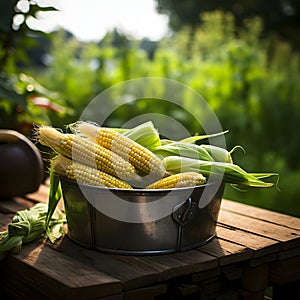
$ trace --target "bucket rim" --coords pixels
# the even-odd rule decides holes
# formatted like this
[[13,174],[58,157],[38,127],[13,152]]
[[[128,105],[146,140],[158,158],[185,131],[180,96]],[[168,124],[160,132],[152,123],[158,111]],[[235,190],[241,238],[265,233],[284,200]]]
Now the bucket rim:
[[82,183],[70,179],[64,176],[59,175],[59,178],[61,182],[65,181],[75,185],[84,187],[85,189],[88,188],[97,190],[102,191],[110,191],[114,193],[118,193],[137,194],[135,193],[145,194],[170,193],[168,192],[176,191],[181,192],[179,191],[198,190],[203,189],[207,187],[211,187],[218,184],[219,186],[224,184],[224,182],[216,181],[199,185],[195,186],[184,187],[160,189],[155,189],[135,188],[131,189],[119,188],[115,188],[98,186]]

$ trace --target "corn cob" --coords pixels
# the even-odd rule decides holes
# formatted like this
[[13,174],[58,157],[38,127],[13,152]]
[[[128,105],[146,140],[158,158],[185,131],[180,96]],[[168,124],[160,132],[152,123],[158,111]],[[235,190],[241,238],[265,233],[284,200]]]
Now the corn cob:
[[206,179],[202,174],[194,172],[186,172],[184,173],[180,173],[172,175],[168,177],[166,177],[147,186],[146,189],[166,189],[183,187],[187,187],[200,185],[205,183]]
[[139,176],[137,175],[133,166],[118,155],[101,146],[96,144],[89,140],[73,134],[64,134],[54,128],[47,126],[38,128],[37,137],[38,141],[42,144],[50,147],[57,152],[74,160],[89,166],[97,168],[99,170],[129,182],[132,181],[139,181]]
[[122,157],[130,162],[138,171],[142,175],[146,175],[150,174],[153,176],[157,176],[157,178],[161,178],[165,174],[165,169],[163,164],[161,160],[152,152],[143,146],[121,134],[112,129],[108,128],[99,127],[93,124],[86,122],[79,122],[75,124],[76,130],[98,144],[116,153]]
[[66,177],[72,180],[75,180],[81,183],[98,186],[104,186],[113,188],[117,188],[132,189],[130,185],[123,181],[113,176],[103,172],[96,169],[71,160],[61,155],[57,155],[56,157],[51,160],[51,168],[54,172],[58,174]]

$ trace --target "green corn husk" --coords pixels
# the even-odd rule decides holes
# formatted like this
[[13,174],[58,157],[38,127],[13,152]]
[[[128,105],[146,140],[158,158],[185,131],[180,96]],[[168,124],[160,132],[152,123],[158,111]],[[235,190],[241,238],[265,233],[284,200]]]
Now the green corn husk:
[[[146,122],[141,124],[135,127],[130,129],[118,128],[110,128],[115,130],[133,140],[147,148],[151,151],[162,145],[171,144],[175,142],[167,139],[161,139],[158,131],[150,120]],[[219,136],[227,133],[228,130],[223,132],[207,135],[203,135],[193,136],[183,139],[178,142],[188,144],[190,145],[193,144],[197,141],[210,138]]]
[[48,207],[46,216],[45,225],[46,234],[50,241],[53,243],[61,237],[63,232],[62,227],[63,222],[61,223],[57,223],[51,224],[51,220],[60,219],[66,222],[66,218],[64,214],[64,213],[59,210],[57,210],[57,205],[62,196],[62,190],[60,185],[60,181],[58,176],[54,174],[54,173],[51,169],[50,172],[50,185],[48,201]]
[[210,154],[214,161],[220,162],[231,163],[233,162],[230,152],[223,148],[208,144],[203,144],[199,146],[204,149]]
[[50,172],[50,184],[48,200],[48,208],[46,218],[46,227],[48,226],[52,217],[53,213],[54,213],[58,203],[62,196],[62,191],[60,186],[60,182],[58,177],[51,169]]
[[261,181],[261,178],[265,178],[273,176],[278,176],[278,174],[272,173],[248,173],[237,165],[229,163],[219,162],[206,161],[183,157],[175,156],[169,156],[163,159],[166,170],[171,173],[190,172],[198,172],[202,174],[207,177],[210,176],[215,176],[223,181],[237,186],[260,187],[270,187],[274,185],[274,183]]
[[201,140],[210,138],[219,136],[225,134],[229,132],[227,129],[226,131],[225,131],[218,133],[206,135],[197,135],[193,136],[180,140],[180,142],[185,143],[192,144],[196,142]]
[[140,144],[149,150],[155,149],[157,147],[161,145],[160,137],[158,132],[151,121],[150,121],[143,123],[131,129],[126,129],[125,131],[121,132],[123,135]]
[[22,236],[13,236],[9,237],[8,231],[7,233],[7,238],[5,242],[4,241],[0,241],[0,260],[4,259],[8,251],[12,251],[14,253],[19,253],[21,245],[22,245]]
[[210,154],[202,145],[190,144],[179,142],[171,142],[171,143],[155,147],[156,148],[152,151],[159,156],[163,157],[174,156],[174,155],[187,157],[197,159],[205,160],[210,161],[214,161],[214,160]]
[[[152,151],[159,156],[164,157],[175,155],[191,158],[210,161],[216,161],[223,162],[232,163],[231,152],[230,152],[223,148],[207,144],[202,144],[200,145],[164,140],[162,145],[155,147]],[[236,147],[232,151],[233,151],[238,147]]]
[[[38,203],[29,209],[18,211],[13,218],[6,231],[0,233],[0,260],[4,258],[9,251],[15,253],[19,253],[21,249],[22,244],[37,240],[41,238],[46,231],[46,218],[48,210],[48,205],[43,203]],[[49,232],[56,236],[57,238],[61,237],[62,233],[62,227],[66,220],[65,214],[59,210],[56,210],[55,215],[54,213],[49,222]],[[61,234],[56,233],[59,226]]]
[[[227,151],[226,149],[208,144],[204,144],[198,145],[194,143],[196,142],[205,139],[219,136],[224,134],[228,132],[228,131],[218,133],[209,135],[205,135],[193,136],[183,139],[179,141],[174,141],[165,139],[161,140],[161,146],[158,146],[152,149],[153,152],[160,156],[165,157],[174,155],[178,155],[191,158],[210,161],[216,161],[232,163],[231,152]],[[234,148],[232,151],[236,150]]]

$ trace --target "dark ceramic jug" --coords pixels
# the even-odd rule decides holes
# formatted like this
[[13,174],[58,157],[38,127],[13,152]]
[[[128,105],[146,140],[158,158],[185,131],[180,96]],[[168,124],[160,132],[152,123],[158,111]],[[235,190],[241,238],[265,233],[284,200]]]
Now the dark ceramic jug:
[[20,196],[37,191],[44,177],[44,167],[42,158],[40,152],[30,140],[21,133],[11,130],[0,129],[0,198],[16,196]]

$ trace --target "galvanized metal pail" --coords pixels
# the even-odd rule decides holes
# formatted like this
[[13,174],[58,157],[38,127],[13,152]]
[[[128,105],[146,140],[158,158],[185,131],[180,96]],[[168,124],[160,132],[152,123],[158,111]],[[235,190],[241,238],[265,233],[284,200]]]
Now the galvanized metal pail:
[[[95,250],[112,253],[138,255],[172,253],[188,250],[204,244],[214,237],[217,220],[224,189],[224,184],[207,184],[195,187],[166,190],[162,189],[158,190],[135,189],[131,190],[105,188],[81,184],[60,176],[68,225],[68,234],[71,239],[82,246]],[[136,209],[137,206],[140,220],[136,220],[136,214],[133,218],[131,209]],[[163,215],[159,217],[153,215],[153,211],[146,211],[149,206],[155,207],[155,213]],[[203,206],[198,204],[205,197]],[[168,203],[167,207],[164,203]]]

